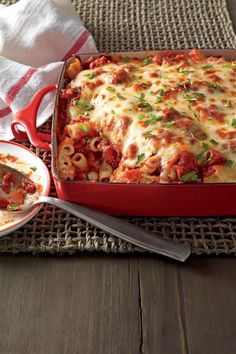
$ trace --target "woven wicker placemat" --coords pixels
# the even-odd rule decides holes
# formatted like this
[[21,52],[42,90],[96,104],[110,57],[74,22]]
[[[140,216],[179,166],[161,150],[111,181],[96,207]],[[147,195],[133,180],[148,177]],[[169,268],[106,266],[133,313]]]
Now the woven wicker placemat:
[[[73,2],[78,13],[86,26],[93,34],[99,50],[105,51],[171,49],[196,47],[201,48],[236,48],[236,37],[227,10],[225,0],[100,0],[74,0]],[[0,239],[0,253],[7,253],[30,252],[34,254],[45,253],[72,254],[78,251],[101,251],[119,253],[131,252],[137,249],[133,246],[114,237],[73,216],[51,206],[44,206],[34,219],[16,232]],[[126,219],[158,235],[191,245],[193,254],[236,254],[236,217],[222,217],[202,218],[196,217],[186,218],[174,217],[136,218],[132,217]],[[50,168],[50,152],[35,151]],[[0,0],[0,3],[8,5],[17,1]],[[46,131],[50,131],[50,121],[42,128]],[[52,186],[51,194],[55,195],[54,187]],[[27,145],[33,150],[33,146]]]

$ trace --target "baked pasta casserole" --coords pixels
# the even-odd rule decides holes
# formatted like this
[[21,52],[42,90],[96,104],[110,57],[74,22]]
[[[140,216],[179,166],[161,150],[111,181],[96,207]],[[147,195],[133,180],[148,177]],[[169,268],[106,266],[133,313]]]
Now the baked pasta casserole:
[[164,57],[156,55],[143,58],[114,56],[91,57],[82,65],[79,59],[75,58],[68,64],[65,73],[66,87],[60,91],[59,102],[58,149],[57,159],[59,176],[65,180],[71,180],[132,183],[191,183],[236,182],[236,61],[230,61],[222,57],[205,57],[199,50],[191,50],[185,55],[175,54]]

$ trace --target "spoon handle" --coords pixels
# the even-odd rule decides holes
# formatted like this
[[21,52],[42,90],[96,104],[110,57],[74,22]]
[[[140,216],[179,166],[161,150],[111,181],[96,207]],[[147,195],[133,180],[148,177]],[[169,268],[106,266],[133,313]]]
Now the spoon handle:
[[93,224],[101,229],[118,237],[135,245],[158,254],[183,262],[190,256],[190,246],[177,243],[173,241],[166,240],[159,236],[146,231],[141,228],[119,219],[95,210],[93,210],[83,206],[51,197],[47,197],[41,196],[39,202],[43,203],[47,203],[69,212],[75,216]]

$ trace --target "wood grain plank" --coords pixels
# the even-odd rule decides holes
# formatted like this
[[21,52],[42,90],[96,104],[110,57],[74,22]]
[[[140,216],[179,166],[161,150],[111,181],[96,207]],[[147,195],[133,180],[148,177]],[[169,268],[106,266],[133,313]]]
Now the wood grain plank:
[[138,258],[113,256],[95,256],[87,255],[76,258],[48,258],[44,257],[36,258],[28,256],[4,256],[0,258],[0,353],[9,354],[39,354],[85,353],[94,354],[135,354],[139,353],[140,339],[138,278]]
[[140,292],[142,315],[143,353],[148,354],[188,354],[188,342],[186,334],[185,321],[185,315],[183,311],[181,290],[179,287],[179,265],[168,261],[159,259],[153,256],[151,257],[140,257]]
[[183,297],[186,320],[186,327],[189,345],[190,354],[232,354],[236,352],[236,340],[235,338],[236,324],[236,260],[229,258],[209,258],[207,259],[200,259],[192,260],[188,267],[181,267],[181,278],[184,296]]

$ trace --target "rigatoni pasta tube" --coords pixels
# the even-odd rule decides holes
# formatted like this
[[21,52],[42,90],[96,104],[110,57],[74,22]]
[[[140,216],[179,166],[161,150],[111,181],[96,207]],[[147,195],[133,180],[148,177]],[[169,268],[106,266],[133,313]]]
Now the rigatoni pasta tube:
[[102,140],[98,137],[93,137],[95,138],[91,139],[90,146],[91,151],[95,152],[100,150],[98,148],[98,146],[97,148],[98,143]]
[[75,150],[74,147],[73,143],[74,145],[73,139],[71,139],[67,137],[61,142],[58,149],[59,155],[66,155],[70,156],[74,154]]
[[76,153],[72,158],[72,162],[74,166],[75,166],[81,171],[85,171],[87,169],[88,165],[86,157],[85,158],[84,154],[80,153]]
[[107,163],[105,162],[100,166],[99,171],[99,181],[102,181],[108,178],[109,178],[113,171],[113,168]]
[[75,168],[73,165],[71,160],[69,156],[59,156],[58,160],[58,164],[60,173],[60,177],[64,179],[68,179],[73,180],[75,176]]

